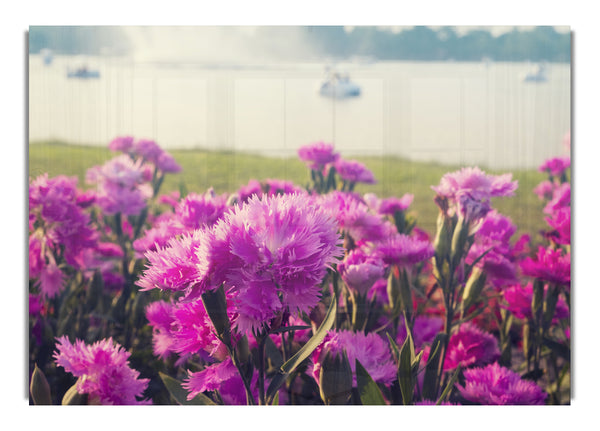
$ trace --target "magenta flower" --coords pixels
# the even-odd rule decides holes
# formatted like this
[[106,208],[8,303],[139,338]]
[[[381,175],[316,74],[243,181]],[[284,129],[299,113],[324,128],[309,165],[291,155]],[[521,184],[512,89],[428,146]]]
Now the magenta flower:
[[[533,284],[530,282],[523,286],[517,284],[504,288],[502,292],[506,305],[502,305],[502,307],[510,311],[516,317],[522,319],[532,319],[532,314],[531,307],[533,295]],[[553,318],[554,324],[559,319],[564,319],[569,317],[569,310],[565,300],[562,296],[559,296],[555,311]],[[548,286],[544,286],[544,291],[547,292]]]
[[237,376],[237,370],[230,357],[222,362],[207,366],[204,370],[197,372],[189,372],[188,378],[184,381],[183,386],[189,393],[186,399],[190,400],[200,393],[207,391],[212,391],[220,389],[222,383]]
[[548,203],[543,210],[545,214],[552,214],[557,211],[563,208],[571,206],[571,190],[570,183],[564,183],[554,189],[554,190],[552,199]]
[[464,372],[465,382],[464,386],[457,384],[456,385],[460,393],[466,400],[476,404],[489,405],[543,405],[548,395],[541,388],[531,381],[521,379],[518,374],[506,368],[501,366],[496,362],[485,367],[466,370]]
[[557,186],[553,183],[548,180],[544,180],[537,185],[532,191],[538,196],[540,200],[550,200],[552,199],[555,187]]
[[488,175],[476,167],[467,167],[453,173],[448,173],[443,176],[439,185],[431,188],[437,193],[439,197],[447,199],[452,206],[451,213],[456,212],[467,221],[475,221],[486,215],[491,208],[490,201],[490,197],[509,196],[513,196],[518,186],[518,181],[512,181],[512,174],[506,174],[498,176]]
[[332,216],[338,222],[339,230],[353,239],[355,243],[363,243],[383,240],[393,234],[397,233],[395,226],[388,221],[383,219],[380,215],[373,213],[365,203],[363,203],[359,196],[349,193],[335,191],[317,198],[320,206]]
[[183,232],[183,229],[175,226],[171,220],[164,220],[160,222],[157,222],[153,227],[145,231],[142,237],[139,238],[133,242],[133,248],[136,253],[136,257],[140,258],[144,257],[145,253],[149,251],[155,251],[167,247],[170,240]]
[[500,352],[497,339],[491,334],[482,330],[472,323],[468,322],[461,325],[459,329],[450,338],[444,364],[444,370],[452,370],[460,365],[464,368],[472,366],[479,366],[487,364],[497,360],[500,356]]
[[365,334],[361,332],[354,332],[346,330],[340,331],[329,331],[321,345],[312,353],[313,364],[312,375],[318,383],[321,366],[321,361],[323,361],[327,353],[337,355],[345,351],[349,361],[353,374],[353,385],[356,386],[356,379],[355,360],[357,359],[367,371],[374,381],[385,384],[389,384],[396,379],[397,368],[392,358],[388,342],[378,335],[374,333]]
[[171,329],[175,320],[173,310],[173,305],[164,301],[156,301],[151,303],[146,307],[145,314],[150,326],[153,328],[153,353],[157,356],[163,359],[167,358],[170,354],[174,352],[174,347],[175,341]]
[[121,136],[123,137],[118,137],[112,140],[109,144],[109,149],[114,152],[118,151],[126,153],[130,151],[133,148],[134,138],[130,136]]
[[298,155],[301,160],[307,164],[310,169],[322,172],[326,165],[336,162],[339,157],[339,153],[335,153],[333,144],[330,144],[322,142],[318,142],[302,146],[298,151]]
[[195,193],[191,193],[179,202],[176,208],[174,221],[176,225],[186,229],[197,229],[208,226],[212,226],[218,220],[223,216],[227,208],[227,201],[225,196],[216,196],[212,189],[202,195]]
[[198,269],[199,259],[196,253],[204,231],[198,230],[190,234],[183,235],[181,238],[174,238],[169,241],[167,247],[159,249],[155,251],[148,251],[145,255],[148,261],[146,270],[136,283],[144,291],[156,288],[175,291],[184,291],[188,292],[192,290],[198,278]]
[[548,159],[537,169],[541,172],[545,172],[552,176],[557,177],[561,177],[570,166],[571,163],[569,155],[564,157],[559,157]]
[[405,234],[396,234],[377,243],[375,247],[375,253],[388,265],[397,265],[401,267],[408,267],[431,258],[435,252],[432,244],[428,241],[424,241]]
[[566,245],[570,245],[571,241],[571,210],[570,205],[556,210],[550,217],[544,218],[553,229],[549,234],[553,241],[558,244]]
[[88,183],[97,184],[98,188],[96,199],[97,204],[101,207],[104,212],[109,215],[120,213],[127,215],[137,215],[146,205],[146,200],[152,196],[152,188],[145,182],[144,177],[143,168],[140,161],[135,162],[128,156],[124,154],[111,159],[102,166],[96,166],[88,170],[86,177]]
[[269,196],[274,196],[280,194],[291,194],[296,193],[300,194],[305,193],[304,189],[296,185],[292,182],[283,180],[275,179],[265,179],[264,182],[264,188]]
[[571,262],[570,253],[566,253],[561,249],[544,248],[540,246],[534,260],[529,257],[523,260],[520,265],[523,274],[553,283],[564,285],[570,288],[571,276]]
[[[412,331],[413,342],[416,350],[420,350],[424,348],[426,344],[428,344],[432,342],[437,334],[442,331],[444,323],[443,319],[435,316],[419,315],[415,319]],[[403,319],[400,319],[396,340],[397,346],[402,346],[406,340],[407,334],[406,328]]]
[[342,279],[350,289],[357,292],[362,295],[366,294],[377,280],[384,277],[384,262],[376,256],[368,255],[361,249],[357,248],[350,251],[346,257],[338,264],[338,271]]
[[166,173],[177,173],[181,171],[181,166],[177,163],[172,155],[164,151],[158,156],[155,164],[158,169]]
[[158,159],[164,152],[156,142],[152,140],[144,139],[139,139],[134,143],[133,148],[133,152],[141,157],[146,160],[156,165],[158,164]]
[[369,193],[364,195],[363,199],[371,209],[382,215],[388,215],[393,216],[399,212],[406,211],[411,204],[415,196],[411,194],[405,194],[400,198],[392,197],[380,199],[373,193]]
[[130,368],[128,361],[130,353],[126,351],[117,343],[113,343],[112,338],[100,340],[88,346],[82,340],[76,340],[75,344],[71,344],[66,336],[57,338],[57,350],[54,354],[55,363],[77,377],[76,389],[81,394],[88,394],[90,404],[119,405],[150,404],[150,400],[139,402],[137,398],[141,397],[148,384],[149,379],[139,379],[139,372]]
[[237,325],[239,332],[250,333],[254,330],[259,330],[279,313],[289,309],[291,313],[308,312],[317,304],[320,293],[320,284],[326,271],[342,254],[341,241],[334,221],[307,196],[294,194],[260,198],[254,196],[244,205],[236,207],[220,219],[198,249],[198,256],[202,264],[198,269],[205,289],[211,289],[225,282],[227,288],[235,290],[235,303],[238,314]]
[[363,164],[354,160],[346,160],[339,158],[333,165],[335,168],[341,179],[350,183],[358,183],[375,184],[376,181],[372,172]]

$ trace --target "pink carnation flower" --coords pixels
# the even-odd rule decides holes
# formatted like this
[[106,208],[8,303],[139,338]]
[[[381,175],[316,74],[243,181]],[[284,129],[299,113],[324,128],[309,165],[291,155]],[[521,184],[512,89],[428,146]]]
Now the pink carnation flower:
[[392,383],[396,378],[397,372],[397,368],[392,358],[388,342],[378,335],[374,333],[366,333],[343,330],[341,331],[329,331],[323,342],[312,354],[313,364],[312,374],[316,381],[319,382],[321,363],[328,353],[336,355],[345,351],[349,361],[353,374],[353,385],[356,386],[356,379],[355,360],[357,359],[370,375],[374,381],[386,384]]
[[138,401],[147,387],[150,379],[139,379],[139,372],[130,368],[128,361],[130,353],[126,351],[118,344],[113,342],[112,338],[102,340],[89,345],[80,340],[76,340],[75,344],[71,344],[66,336],[57,339],[57,350],[54,355],[57,365],[63,367],[68,372],[79,378],[76,384],[77,391],[81,394],[88,394],[90,404],[119,405],[150,404],[151,400],[143,401]]
[[472,323],[468,322],[461,325],[459,329],[450,338],[444,364],[444,371],[455,369],[460,364],[463,368],[475,365],[479,366],[487,364],[496,360],[500,357],[500,353],[497,339],[492,334],[485,332]]
[[506,368],[501,366],[496,362],[485,367],[466,370],[464,372],[465,381],[464,386],[457,384],[456,385],[460,393],[466,400],[476,404],[489,405],[543,405],[547,396],[545,392],[533,382],[521,379],[518,374]]
[[340,154],[335,152],[333,144],[330,144],[322,142],[318,142],[302,146],[298,151],[298,155],[301,160],[306,163],[309,168],[314,170],[321,171],[323,170],[325,166],[338,160]]
[[550,175],[557,177],[561,177],[570,166],[571,162],[570,157],[567,156],[563,157],[559,157],[548,159],[537,169],[541,172],[546,172]]
[[119,151],[126,153],[130,151],[133,148],[134,138],[130,136],[121,136],[123,137],[118,137],[112,140],[109,144],[109,149],[114,152]]
[[[502,292],[506,304],[502,308],[506,308],[518,318],[523,319],[532,319],[532,314],[531,307],[533,295],[533,285],[531,282],[524,286],[517,284],[504,288]],[[561,295],[559,297],[553,318],[555,323],[559,319],[564,319],[569,317],[569,310],[565,300]],[[549,287],[545,285],[544,290],[546,293]]]
[[549,234],[553,241],[558,244],[565,245],[569,245],[571,242],[571,210],[570,205],[559,209],[553,213],[550,217],[544,218],[553,230]]
[[550,200],[552,199],[555,187],[557,186],[553,183],[548,180],[544,180],[537,185],[532,191],[538,196],[540,200]]
[[571,260],[570,253],[564,254],[563,249],[544,248],[540,246],[534,260],[529,257],[523,260],[520,265],[524,275],[526,275],[553,283],[564,285],[570,288],[571,276]]
[[226,196],[216,196],[212,190],[202,195],[195,193],[191,193],[179,202],[176,208],[174,220],[177,225],[187,229],[198,229],[207,226],[211,226],[223,216],[227,208]]
[[396,234],[376,244],[375,253],[388,265],[397,265],[403,267],[408,267],[431,258],[434,254],[434,249],[432,245],[429,241],[424,241],[408,235],[402,234]]
[[486,215],[491,208],[490,203],[490,197],[509,196],[513,196],[518,186],[517,181],[512,181],[512,174],[506,174],[498,176],[489,175],[476,167],[467,167],[453,173],[448,173],[443,176],[438,186],[431,188],[437,193],[439,197],[446,198],[453,206],[452,211],[455,211],[467,221],[475,221]]
[[[412,331],[413,342],[416,349],[419,350],[423,349],[425,345],[431,343],[439,332],[442,331],[444,323],[442,318],[434,316],[419,315],[415,319]],[[396,339],[397,346],[402,346],[406,340],[407,334],[406,328],[403,319],[400,319],[400,323]]]
[[363,164],[354,160],[347,160],[340,158],[333,165],[335,168],[341,179],[351,183],[358,183],[375,184],[376,181],[372,172]]
[[350,289],[357,291],[360,295],[365,295],[377,280],[384,277],[384,263],[376,256],[367,255],[362,249],[358,248],[350,251],[346,257],[338,264],[338,271],[342,279]]
[[552,200],[543,208],[544,213],[548,214],[552,214],[557,211],[563,208],[571,206],[571,187],[569,183],[564,183],[554,189]]

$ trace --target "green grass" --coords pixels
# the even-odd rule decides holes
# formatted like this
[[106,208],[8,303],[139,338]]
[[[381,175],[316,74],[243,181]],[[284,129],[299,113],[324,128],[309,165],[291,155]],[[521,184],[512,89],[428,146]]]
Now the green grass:
[[[212,186],[217,193],[233,192],[253,178],[260,180],[270,178],[284,179],[302,186],[309,180],[309,171],[298,158],[271,158],[252,154],[217,151],[191,150],[169,150],[173,156],[182,167],[182,173],[167,175],[161,191],[179,190],[183,186],[189,192],[203,192]],[[438,211],[433,201],[434,193],[430,186],[438,184],[443,174],[457,170],[461,166],[446,166],[434,163],[414,162],[387,156],[383,157],[356,157],[370,168],[379,182],[374,185],[357,185],[356,192],[363,193],[372,192],[380,197],[401,196],[406,193],[414,194],[414,200],[411,206],[420,226],[431,234],[435,233],[435,223]],[[85,188],[85,174],[88,168],[103,163],[116,155],[104,147],[70,145],[60,142],[36,142],[29,145],[29,177],[35,177],[45,172],[51,177],[58,175],[78,176],[80,187]],[[501,213],[510,216],[519,229],[517,234],[530,233],[536,240],[538,231],[545,228],[542,210],[543,204],[531,190],[546,177],[535,170],[513,170],[513,178],[519,181],[519,187],[515,197],[494,199],[493,204]],[[499,174],[504,172],[485,171],[492,174]]]

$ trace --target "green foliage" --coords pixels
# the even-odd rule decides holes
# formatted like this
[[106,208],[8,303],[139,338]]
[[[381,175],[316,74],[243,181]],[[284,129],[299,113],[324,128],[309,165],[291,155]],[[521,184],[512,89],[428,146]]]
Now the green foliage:
[[211,399],[206,396],[202,394],[196,395],[193,399],[189,400],[187,399],[188,391],[182,387],[181,382],[163,373],[159,372],[159,374],[165,386],[171,395],[179,405],[216,405]]
[[361,403],[364,405],[386,405],[385,400],[379,388],[367,371],[356,358],[356,369],[357,385]]

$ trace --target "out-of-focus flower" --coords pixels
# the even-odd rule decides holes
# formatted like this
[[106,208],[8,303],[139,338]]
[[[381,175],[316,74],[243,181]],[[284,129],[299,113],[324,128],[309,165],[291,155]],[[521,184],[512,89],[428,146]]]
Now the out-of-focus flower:
[[376,244],[375,253],[388,265],[397,265],[401,267],[408,267],[431,258],[435,252],[432,244],[428,241],[423,241],[411,236],[403,234],[396,234],[381,241]]
[[545,248],[540,246],[534,260],[529,257],[523,260],[520,264],[523,274],[553,283],[564,285],[570,288],[571,276],[571,260],[570,253],[566,253],[561,249]]
[[147,139],[139,139],[134,143],[133,148],[134,153],[140,156],[147,161],[157,165],[159,157],[165,152],[160,147],[155,141]]
[[464,368],[472,366],[482,366],[497,360],[500,356],[500,353],[497,340],[492,334],[485,332],[472,323],[468,322],[462,325],[450,338],[444,364],[444,370],[450,370],[454,369],[460,365]]
[[212,189],[203,194],[191,193],[179,202],[176,208],[174,220],[175,225],[187,229],[198,229],[203,227],[212,226],[216,221],[222,217],[226,210],[227,206],[227,201],[225,196],[219,196],[215,195]]
[[467,167],[455,172],[445,174],[442,178],[439,185],[431,188],[438,194],[438,197],[447,199],[452,206],[449,209],[451,214],[456,212],[467,221],[475,221],[486,215],[491,208],[490,197],[509,196],[513,196],[518,186],[518,181],[512,181],[512,173],[496,176],[487,174],[477,167]]
[[298,155],[301,160],[307,164],[310,169],[322,172],[325,166],[338,160],[340,154],[336,152],[335,153],[333,144],[330,144],[322,142],[318,142],[302,146],[298,151]]
[[172,155],[164,151],[158,156],[155,164],[158,169],[166,173],[177,173],[181,171],[181,166],[177,163]]
[[385,270],[383,261],[376,256],[368,255],[359,247],[350,251],[346,257],[338,264],[338,271],[342,279],[350,289],[357,291],[360,295],[365,295],[377,280],[383,277]]
[[556,244],[568,245],[571,243],[571,210],[570,205],[556,210],[550,217],[544,218],[553,230],[548,234]]
[[554,190],[556,186],[548,180],[544,180],[537,185],[532,191],[538,196],[540,200],[551,200],[553,196]]
[[145,231],[142,237],[139,238],[133,242],[133,249],[135,250],[137,259],[138,258],[144,257],[145,253],[149,251],[155,251],[167,247],[170,240],[171,240],[176,236],[184,232],[184,228],[178,227],[170,220],[163,220],[165,221],[155,223],[153,227]]
[[152,196],[152,189],[145,181],[143,175],[143,169],[140,161],[134,161],[128,156],[124,154],[110,160],[103,165],[90,168],[85,176],[88,183],[97,184],[96,202],[106,214],[110,215],[120,213],[127,215],[137,215],[146,205],[146,200]]
[[164,301],[156,301],[149,304],[146,308],[145,313],[148,320],[149,324],[153,329],[153,353],[157,356],[163,359],[168,357],[174,350],[174,345],[175,341],[172,332],[172,326],[175,320],[174,315],[174,306]]
[[[508,309],[516,317],[522,319],[532,319],[532,314],[531,307],[533,295],[533,284],[530,282],[523,286],[517,284],[504,288],[502,291],[505,303],[501,307]],[[563,319],[569,317],[569,310],[565,300],[562,296],[559,296],[555,311],[554,319]],[[544,290],[548,291],[548,286],[545,286]]]
[[380,215],[373,213],[365,203],[361,200],[360,196],[349,193],[335,191],[318,198],[319,205],[333,217],[338,222],[339,230],[352,238],[355,243],[360,243],[380,241],[398,232],[395,226],[388,221],[383,219]]
[[356,386],[356,377],[355,360],[357,359],[370,375],[374,381],[389,385],[396,378],[397,368],[392,358],[387,341],[375,333],[366,333],[343,330],[341,331],[329,331],[321,345],[312,353],[313,364],[312,375],[319,382],[321,363],[328,354],[338,355],[345,351],[351,368],[353,373],[353,385]]
[[119,151],[126,153],[130,151],[133,147],[134,142],[134,138],[131,136],[120,136],[122,137],[117,137],[110,142],[108,146],[110,150],[114,152]]
[[[420,350],[433,341],[435,337],[443,328],[444,322],[442,318],[440,317],[425,315],[418,315],[415,319],[412,331],[413,342],[416,350]],[[405,324],[403,319],[400,319],[396,341],[398,346],[402,346],[406,339],[407,335]]]
[[374,175],[364,164],[354,160],[347,160],[340,158],[333,164],[341,179],[350,183],[358,183],[375,184],[376,182]]
[[570,183],[564,183],[554,189],[552,200],[543,208],[544,213],[548,214],[552,214],[562,208],[569,207],[571,204],[571,188]]
[[72,345],[67,337],[58,337],[54,358],[57,364],[78,378],[76,388],[79,394],[88,394],[90,404],[119,405],[150,404],[152,401],[138,401],[148,384],[149,379],[139,379],[139,372],[129,367],[128,359],[131,354],[126,351],[117,343],[113,343],[112,338],[102,340],[89,345],[80,340],[76,340]]
[[411,204],[415,196],[411,194],[405,194],[400,198],[392,197],[380,199],[373,193],[368,193],[363,196],[363,198],[368,207],[379,214],[393,216],[399,212],[406,211]]
[[570,166],[571,164],[570,157],[566,156],[567,157],[557,157],[546,160],[543,164],[539,166],[538,170],[541,172],[545,172],[552,176],[557,177],[561,177]]
[[488,405],[543,405],[548,395],[540,387],[533,382],[521,379],[518,374],[506,368],[501,366],[497,362],[482,368],[475,368],[464,371],[465,382],[463,386],[455,384],[460,393],[466,400],[477,404]]

